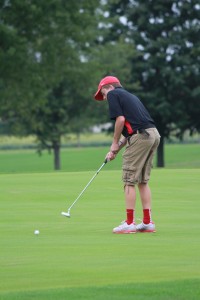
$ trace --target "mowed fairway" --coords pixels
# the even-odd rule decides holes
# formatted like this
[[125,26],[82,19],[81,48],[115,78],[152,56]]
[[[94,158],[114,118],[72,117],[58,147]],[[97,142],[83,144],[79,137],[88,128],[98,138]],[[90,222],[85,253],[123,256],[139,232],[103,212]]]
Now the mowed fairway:
[[[0,175],[1,184],[0,217],[0,299],[42,299],[142,299],[200,299],[200,224],[199,220],[200,204],[200,194],[199,190],[200,174],[200,169],[157,169],[153,170],[150,184],[153,194],[153,218],[157,227],[157,232],[153,234],[112,235],[112,228],[119,224],[125,217],[124,208],[124,199],[121,178],[121,171],[110,170],[105,166],[71,211],[71,219],[62,217],[60,213],[68,208],[95,173],[95,171],[80,172],[9,174]],[[142,218],[141,206],[138,198],[136,214],[136,218]],[[40,230],[40,236],[33,235],[35,228]]]

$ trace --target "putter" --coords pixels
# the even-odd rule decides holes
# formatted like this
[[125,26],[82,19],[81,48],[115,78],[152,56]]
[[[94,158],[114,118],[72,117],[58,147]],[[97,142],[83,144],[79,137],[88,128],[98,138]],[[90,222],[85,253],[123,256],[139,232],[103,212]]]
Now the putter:
[[95,174],[88,183],[82,191],[78,196],[74,202],[72,203],[70,207],[69,207],[67,212],[61,212],[61,215],[66,217],[70,218],[71,214],[70,216],[70,211],[71,209],[75,204],[78,200],[88,187],[94,179],[98,174],[100,171],[105,165],[108,161],[106,158],[104,162],[101,166],[97,171]]

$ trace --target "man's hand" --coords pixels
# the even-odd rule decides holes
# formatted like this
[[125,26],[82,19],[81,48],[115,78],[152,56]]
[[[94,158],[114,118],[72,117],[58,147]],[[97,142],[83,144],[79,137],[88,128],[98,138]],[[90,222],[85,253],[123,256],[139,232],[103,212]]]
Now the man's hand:
[[116,156],[120,149],[119,144],[114,142],[113,142],[110,148],[110,151],[107,153],[106,158],[109,162],[110,161],[114,159],[115,159]]
[[111,152],[116,155],[119,151],[120,149],[119,148],[119,144],[114,142],[113,142],[111,146],[110,151]]
[[116,155],[117,154],[112,153],[114,152],[109,151],[106,156],[107,161],[111,161],[111,160],[115,159]]

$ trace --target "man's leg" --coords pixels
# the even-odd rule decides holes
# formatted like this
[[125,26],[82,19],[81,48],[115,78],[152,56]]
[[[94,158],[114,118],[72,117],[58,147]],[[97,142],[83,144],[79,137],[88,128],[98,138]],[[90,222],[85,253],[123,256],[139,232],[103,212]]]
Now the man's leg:
[[145,224],[149,224],[151,221],[151,191],[149,186],[148,183],[139,183],[138,186],[140,194],[141,201],[143,209],[143,223]]
[[151,191],[149,186],[148,183],[142,183],[138,184],[138,187],[139,191],[142,204],[143,209],[151,209]]
[[144,232],[155,232],[155,225],[152,221],[151,216],[151,191],[148,184],[148,179],[149,181],[152,165],[153,159],[160,141],[160,137],[158,131],[154,128],[150,129],[146,129],[150,135],[150,136],[154,142],[152,146],[149,151],[149,153],[144,164],[142,172],[142,183],[138,184],[139,191],[140,193],[141,201],[143,209],[143,221],[141,224],[137,225],[137,231]]
[[127,219],[126,220],[127,224],[130,224],[135,223],[134,220],[135,205],[136,201],[136,193],[135,186],[127,185],[126,184],[124,188],[125,194],[125,203]]
[[125,189],[124,187],[125,193],[125,201],[126,209],[133,209],[133,210],[135,209],[136,197],[136,193],[135,186],[131,185],[125,185]]
[[140,194],[141,201],[143,209],[143,222],[140,224],[136,226],[137,231],[144,232],[155,232],[155,226],[151,218],[151,191],[149,186],[148,183],[139,183],[138,186]]
[[126,221],[117,227],[116,226],[113,230],[113,233],[135,233],[136,231],[136,226],[134,220],[134,216],[136,197],[136,193],[135,186],[129,185],[125,185],[124,189],[125,195],[125,199],[126,213],[127,217]]

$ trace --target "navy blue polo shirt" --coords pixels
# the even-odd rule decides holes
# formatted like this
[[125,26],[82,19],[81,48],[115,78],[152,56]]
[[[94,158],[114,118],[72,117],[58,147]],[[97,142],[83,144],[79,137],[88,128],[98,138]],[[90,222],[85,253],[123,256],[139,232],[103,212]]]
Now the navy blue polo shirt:
[[109,106],[109,111],[111,120],[116,120],[117,117],[121,116],[125,116],[125,125],[123,129],[122,134],[126,137],[131,135],[138,130],[143,129],[151,128],[155,127],[154,121],[145,107],[139,99],[134,95],[120,87],[115,88],[115,89],[108,92],[107,97],[108,102]]

